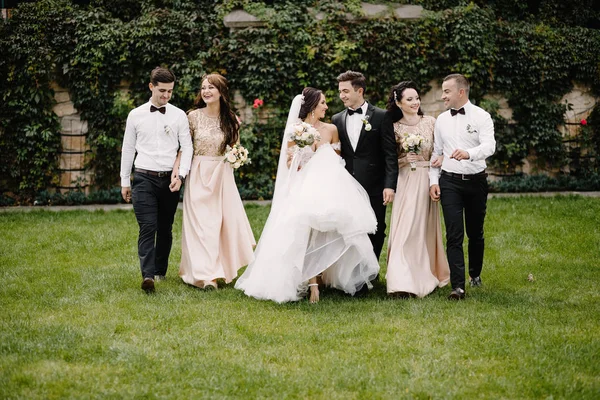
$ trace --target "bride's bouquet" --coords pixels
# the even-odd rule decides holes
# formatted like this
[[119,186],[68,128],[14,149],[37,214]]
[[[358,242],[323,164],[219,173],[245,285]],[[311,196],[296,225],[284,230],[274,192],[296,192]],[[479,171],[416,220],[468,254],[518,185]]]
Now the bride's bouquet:
[[252,161],[248,157],[248,150],[239,144],[235,143],[234,146],[227,145],[226,149],[224,162],[229,162],[234,169],[238,169],[242,165],[248,164]]
[[[412,133],[410,134],[405,132],[403,135],[404,139],[402,142],[402,148],[407,152],[412,152],[418,154],[420,151],[420,149],[423,139],[424,138],[420,135]],[[410,162],[411,167],[411,171],[416,171],[416,162]]]
[[289,141],[294,142],[300,149],[306,146],[310,146],[316,141],[320,141],[321,137],[318,131],[311,125],[305,122],[300,122],[293,126],[293,130],[290,134]]

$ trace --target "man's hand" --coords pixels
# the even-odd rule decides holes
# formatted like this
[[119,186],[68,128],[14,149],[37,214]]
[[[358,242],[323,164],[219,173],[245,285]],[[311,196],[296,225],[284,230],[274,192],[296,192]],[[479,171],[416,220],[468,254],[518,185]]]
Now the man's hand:
[[394,190],[389,188],[385,188],[383,192],[383,204],[386,205],[393,202],[395,194],[395,192]]
[[175,192],[180,190],[182,183],[180,179],[176,176],[171,178],[171,182],[169,186],[171,192]]
[[172,181],[177,178],[178,178],[179,174],[179,169],[178,167],[174,167],[172,171],[171,177],[171,181]]
[[130,203],[131,201],[131,187],[122,187],[121,193],[123,198],[125,202]]
[[440,195],[441,193],[440,188],[438,184],[434,184],[430,186],[430,197],[432,201],[437,202],[440,200]]
[[470,157],[469,153],[466,150],[456,149],[452,154],[450,158],[453,158],[459,161],[464,160],[468,160]]
[[443,156],[444,155],[442,155],[431,159],[430,166],[434,168],[438,168],[442,166]]

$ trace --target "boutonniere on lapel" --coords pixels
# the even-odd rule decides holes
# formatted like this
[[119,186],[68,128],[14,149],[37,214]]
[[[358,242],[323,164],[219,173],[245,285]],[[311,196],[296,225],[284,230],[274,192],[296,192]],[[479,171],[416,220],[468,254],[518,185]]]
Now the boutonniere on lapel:
[[164,130],[167,135],[171,135],[172,133],[172,132],[171,128],[167,125],[165,125],[164,128]]
[[470,125],[472,124],[467,124],[466,129],[467,133],[471,134],[476,134],[478,133],[477,129],[476,129]]
[[369,116],[365,115],[366,116],[362,119],[361,120],[365,127],[365,131],[371,131],[372,127],[368,120],[369,120]]

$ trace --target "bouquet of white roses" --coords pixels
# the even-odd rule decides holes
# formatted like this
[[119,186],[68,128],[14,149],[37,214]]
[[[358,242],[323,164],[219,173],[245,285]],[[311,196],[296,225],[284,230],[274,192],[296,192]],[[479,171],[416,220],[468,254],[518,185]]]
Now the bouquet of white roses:
[[311,125],[305,122],[301,122],[293,126],[294,130],[290,134],[289,141],[293,141],[300,148],[312,145],[316,141],[320,141],[321,137],[318,131]]
[[[403,135],[402,148],[407,152],[412,152],[418,154],[420,151],[420,147],[423,140],[423,137],[420,135],[412,133],[404,133]],[[411,171],[416,171],[416,162],[411,162]]]
[[229,162],[234,169],[238,169],[242,165],[248,164],[252,161],[248,157],[248,150],[239,144],[237,143],[233,146],[226,145],[226,149],[224,162]]

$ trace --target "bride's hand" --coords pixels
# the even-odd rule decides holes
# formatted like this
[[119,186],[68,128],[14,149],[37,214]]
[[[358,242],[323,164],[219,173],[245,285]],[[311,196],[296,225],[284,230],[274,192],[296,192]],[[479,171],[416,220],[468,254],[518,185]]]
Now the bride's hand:
[[289,169],[290,167],[295,153],[294,151],[294,147],[289,147],[287,150],[287,165]]

